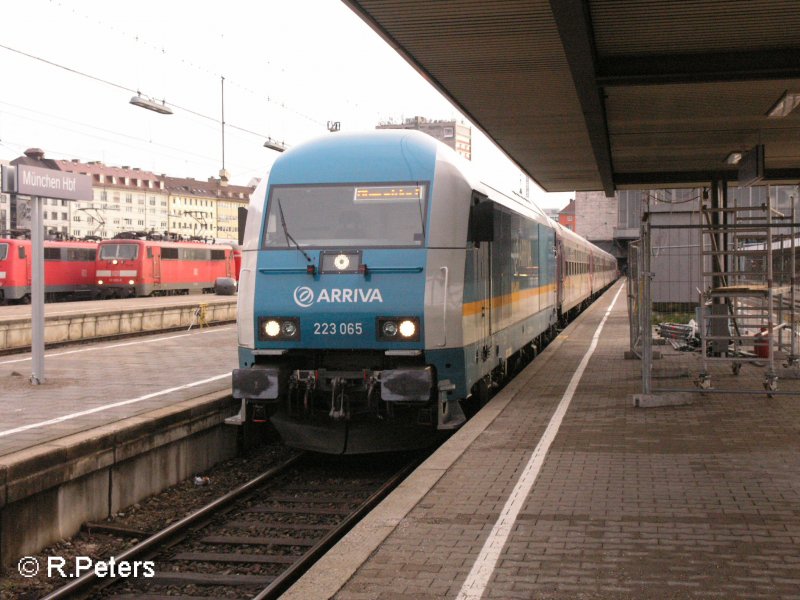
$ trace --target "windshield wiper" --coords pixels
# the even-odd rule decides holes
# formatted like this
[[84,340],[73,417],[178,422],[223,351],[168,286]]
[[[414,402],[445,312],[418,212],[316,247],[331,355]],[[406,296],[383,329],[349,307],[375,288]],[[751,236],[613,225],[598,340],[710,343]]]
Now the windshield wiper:
[[[422,246],[425,242],[425,216],[423,210],[422,200],[421,195],[417,197],[418,203],[418,207],[421,221],[422,237]],[[421,185],[419,189],[422,189]]]
[[296,240],[289,234],[285,219],[284,214],[281,203],[281,199],[278,197],[278,205],[282,228],[284,233],[287,240],[287,246],[289,245],[289,241],[291,241],[299,252],[306,258],[307,262],[311,263],[313,261],[308,254],[304,251]]

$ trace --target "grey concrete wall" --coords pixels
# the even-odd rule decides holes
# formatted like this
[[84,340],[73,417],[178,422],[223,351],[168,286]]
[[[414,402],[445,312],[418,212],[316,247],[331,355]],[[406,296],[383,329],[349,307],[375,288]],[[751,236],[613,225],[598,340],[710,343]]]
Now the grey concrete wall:
[[[111,310],[98,313],[82,313],[47,317],[45,321],[45,344],[72,342],[128,334],[184,328],[199,325],[195,312],[199,305],[204,304],[200,298],[196,305],[190,305],[136,309]],[[31,346],[31,320],[28,318],[0,320],[0,350],[25,348]],[[236,298],[227,302],[207,303],[206,308],[206,323],[221,323],[235,321],[237,312]]]
[[618,202],[616,197],[607,198],[603,192],[577,192],[575,198],[576,233],[591,241],[598,240],[612,240],[614,229],[617,225],[618,215]]
[[[629,232],[634,224],[638,231],[641,210],[649,210],[653,215],[651,219],[653,226],[651,269],[655,274],[651,290],[653,303],[669,304],[697,303],[697,288],[702,287],[700,243],[701,235],[699,229],[658,229],[659,225],[668,226],[699,224],[700,190],[686,189],[680,190],[622,191],[624,214],[619,214],[620,201],[618,197],[607,198],[603,192],[578,192],[575,197],[577,233],[606,249],[610,248],[604,241],[614,239],[615,229]],[[637,202],[645,203],[641,208],[633,205]],[[610,252],[616,252],[612,244]]]

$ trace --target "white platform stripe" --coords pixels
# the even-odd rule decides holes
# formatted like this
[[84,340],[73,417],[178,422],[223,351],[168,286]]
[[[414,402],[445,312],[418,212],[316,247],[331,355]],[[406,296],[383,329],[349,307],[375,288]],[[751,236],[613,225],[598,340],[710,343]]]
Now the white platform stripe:
[[542,437],[537,445],[476,560],[458,595],[458,600],[477,600],[481,598],[493,573],[501,552],[507,541],[518,516],[538,476],[548,451],[554,440],[588,363],[596,348],[603,327],[625,285],[619,289],[594,333],[590,346],[572,377]]

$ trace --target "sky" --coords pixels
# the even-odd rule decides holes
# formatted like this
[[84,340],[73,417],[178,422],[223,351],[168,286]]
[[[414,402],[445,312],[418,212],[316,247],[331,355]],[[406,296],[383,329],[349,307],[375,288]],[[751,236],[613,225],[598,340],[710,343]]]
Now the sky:
[[[27,0],[5,4],[0,39],[0,63],[4,77],[0,95],[0,159],[12,160],[31,147],[43,148],[46,158],[100,161],[108,165],[137,167],[159,174],[200,179],[217,176],[222,166],[222,100],[224,96],[225,166],[234,184],[247,184],[253,177],[264,177],[278,154],[262,146],[268,137],[291,146],[328,133],[327,122],[339,121],[342,131],[372,130],[379,123],[420,116],[432,119],[466,119],[347,6],[337,0],[189,2],[185,0],[121,2],[86,0]],[[473,164],[482,179],[508,192],[524,189],[524,176],[490,141],[473,126]],[[531,181],[531,195],[541,206],[563,208],[574,194],[545,194]],[[147,98],[167,102],[175,114],[163,115],[131,105],[128,101],[138,93]]]

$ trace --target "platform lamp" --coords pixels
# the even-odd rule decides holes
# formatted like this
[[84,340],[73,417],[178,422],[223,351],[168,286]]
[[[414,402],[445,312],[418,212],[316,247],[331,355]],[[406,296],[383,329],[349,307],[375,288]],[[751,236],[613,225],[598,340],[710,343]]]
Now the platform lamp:
[[274,150],[278,152],[283,152],[287,149],[286,145],[282,142],[275,140],[270,137],[264,142],[263,146],[269,149]]
[[162,100],[160,104],[155,100],[142,96],[140,92],[137,91],[137,95],[132,97],[128,103],[162,114],[173,114],[173,111],[165,104],[165,100]]

